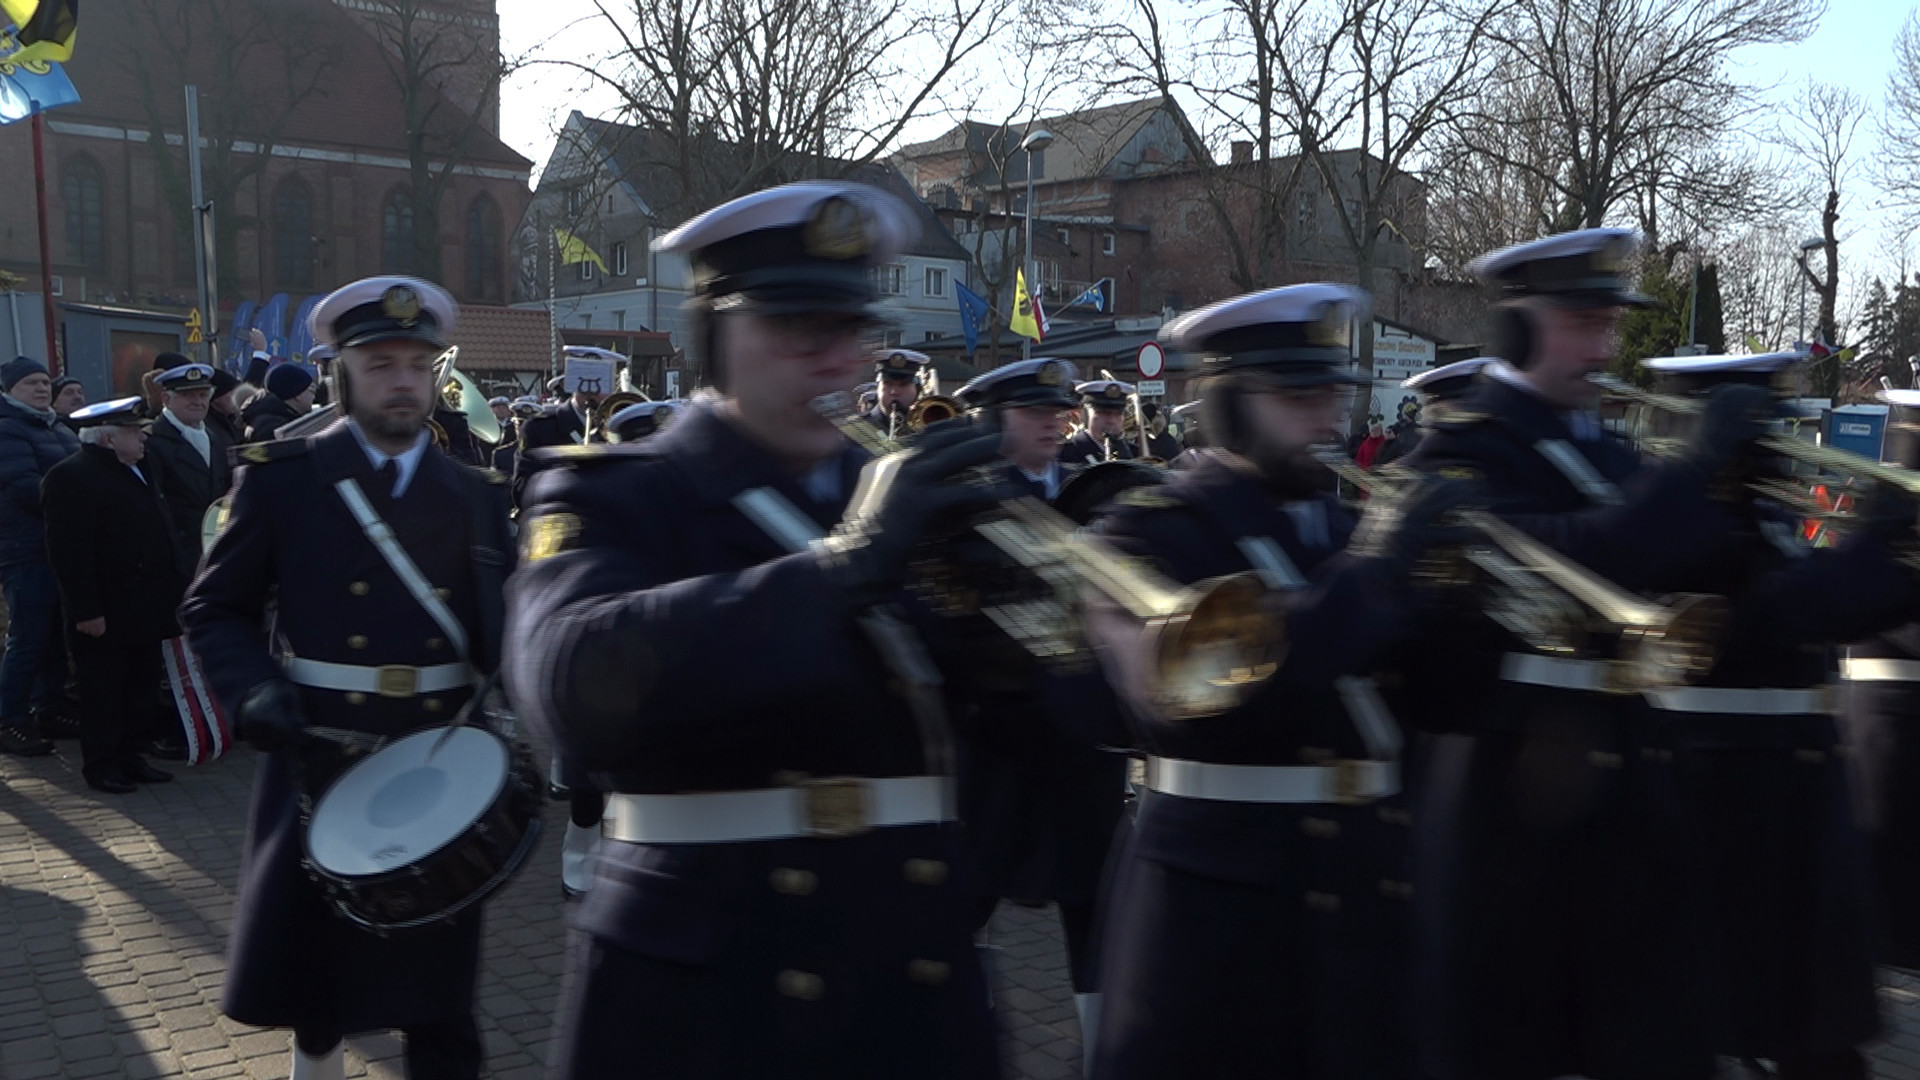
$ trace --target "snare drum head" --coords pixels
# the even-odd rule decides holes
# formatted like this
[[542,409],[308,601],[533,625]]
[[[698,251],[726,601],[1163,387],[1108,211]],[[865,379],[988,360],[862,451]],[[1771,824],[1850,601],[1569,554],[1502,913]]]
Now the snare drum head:
[[429,761],[429,753],[447,729],[434,727],[397,740],[349,769],[324,793],[312,812],[307,831],[307,851],[318,869],[343,877],[380,875],[416,862],[458,839],[496,802],[509,779],[509,748],[498,737],[482,729],[465,727],[455,730]]

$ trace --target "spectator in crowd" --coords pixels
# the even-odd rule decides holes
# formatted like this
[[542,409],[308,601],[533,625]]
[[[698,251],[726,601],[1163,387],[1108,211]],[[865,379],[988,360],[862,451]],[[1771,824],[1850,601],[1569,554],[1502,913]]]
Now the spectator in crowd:
[[62,603],[80,694],[80,733],[83,778],[95,790],[119,794],[133,792],[137,783],[167,782],[172,776],[144,761],[138,750],[156,721],[156,686],[163,677],[160,642],[179,633],[174,613],[186,591],[167,505],[142,464],[147,442],[141,398],[130,397],[81,409],[74,418],[81,426],[80,451],[50,469],[41,485],[51,563]]
[[52,409],[53,381],[44,365],[30,358],[20,357],[0,366],[0,586],[10,613],[4,654],[0,656],[0,751],[18,756],[41,756],[52,752],[54,746],[37,732],[37,720],[58,726],[66,669],[58,591],[48,558],[40,495],[41,480],[53,466],[79,449],[79,440]]
[[239,380],[229,373],[216,368],[213,378],[212,395],[206,423],[226,437],[230,444],[237,444],[242,441],[243,427],[240,408],[235,401],[236,393],[242,385]]
[[316,390],[315,375],[302,364],[284,363],[272,368],[265,377],[265,392],[250,402],[242,417],[245,427],[245,442],[262,442],[271,440],[280,426],[307,413],[312,407]]
[[174,531],[189,562],[197,562],[201,552],[201,524],[208,507],[227,493],[231,485],[230,443],[205,421],[211,407],[214,370],[209,365],[188,362],[160,374],[164,403],[161,417],[153,422],[147,452],[148,466],[168,506]]
[[1380,420],[1376,419],[1369,423],[1367,435],[1354,450],[1354,461],[1364,469],[1371,469],[1381,449],[1387,441],[1384,424]]
[[52,408],[70,430],[77,430],[69,419],[74,411],[86,405],[86,392],[80,380],[68,376],[54,380],[52,384]]

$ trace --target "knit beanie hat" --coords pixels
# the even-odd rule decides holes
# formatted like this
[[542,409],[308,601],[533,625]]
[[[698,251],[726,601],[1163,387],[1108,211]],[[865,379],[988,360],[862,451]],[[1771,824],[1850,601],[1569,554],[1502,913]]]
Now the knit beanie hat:
[[284,400],[291,400],[309,388],[315,380],[315,375],[303,365],[294,363],[283,363],[272,368],[265,376],[265,389]]
[[43,364],[29,357],[19,356],[13,360],[0,365],[0,391],[10,392],[17,383],[26,377],[36,374],[48,374],[48,370]]

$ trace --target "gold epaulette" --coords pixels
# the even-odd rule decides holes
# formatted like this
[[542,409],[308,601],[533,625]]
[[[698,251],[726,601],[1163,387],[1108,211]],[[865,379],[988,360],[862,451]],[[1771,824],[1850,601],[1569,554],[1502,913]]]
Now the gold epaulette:
[[304,456],[311,450],[311,440],[304,438],[298,438],[246,444],[229,449],[229,463],[234,466],[247,465],[257,465]]
[[1147,485],[1124,490],[1114,498],[1114,502],[1119,505],[1148,509],[1163,509],[1179,507],[1185,505],[1183,501],[1160,490],[1159,485]]

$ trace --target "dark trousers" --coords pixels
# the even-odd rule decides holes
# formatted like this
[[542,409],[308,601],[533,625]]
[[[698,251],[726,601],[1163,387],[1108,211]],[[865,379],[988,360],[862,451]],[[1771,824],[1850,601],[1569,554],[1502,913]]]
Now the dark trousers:
[[156,704],[154,687],[164,671],[157,641],[125,641],[111,637],[94,638],[75,631],[70,636],[70,644],[78,677],[83,771],[90,774],[130,764],[150,731]]
[[26,726],[32,713],[57,709],[65,690],[67,659],[62,640],[62,613],[57,585],[49,563],[27,562],[0,567],[0,589],[4,594],[9,616],[4,655],[0,655],[0,726]]
[[[474,1018],[470,1014],[460,1018],[401,1029],[405,1046],[406,1074],[409,1080],[475,1080],[479,1076],[483,1057],[483,1045]],[[302,1052],[313,1057],[321,1056],[340,1043],[343,1037],[339,1032],[296,1029],[296,1040]]]

